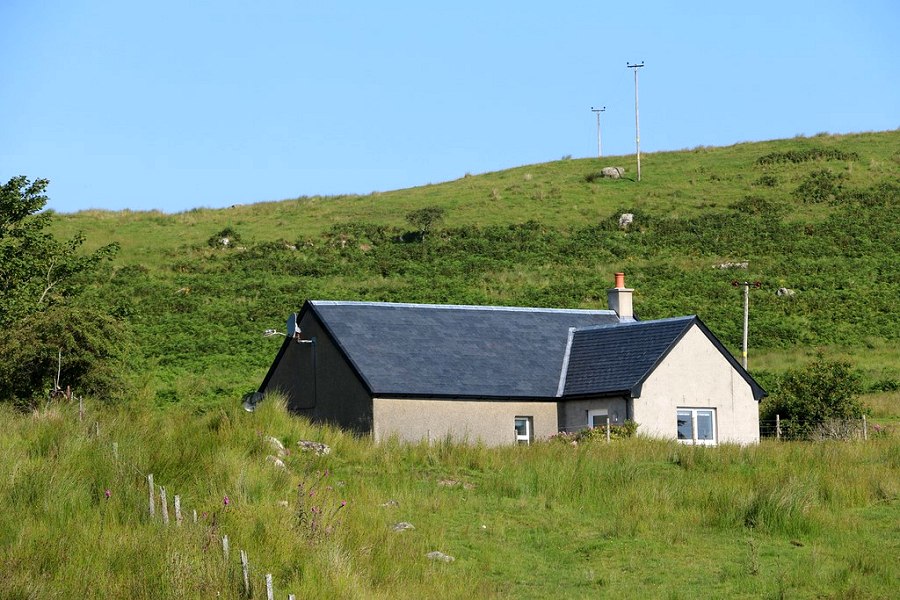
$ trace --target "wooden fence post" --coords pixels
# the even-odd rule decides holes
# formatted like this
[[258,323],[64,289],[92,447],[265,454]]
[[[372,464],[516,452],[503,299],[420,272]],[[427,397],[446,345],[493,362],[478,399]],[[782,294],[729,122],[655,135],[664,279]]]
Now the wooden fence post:
[[608,414],[606,417],[606,439],[607,443],[610,443],[611,439],[610,430],[610,420]]
[[248,557],[246,551],[242,550],[240,552],[244,586],[245,596],[249,598],[250,596],[249,571]]
[[181,509],[180,496],[175,494],[174,499],[175,517],[176,521],[176,525],[180,526],[182,522],[182,516]]
[[862,418],[863,428],[863,432],[864,440],[866,440],[866,442],[868,438],[867,433],[867,419],[866,415],[863,415]]
[[780,440],[781,434],[780,415],[776,413],[776,439]]
[[155,508],[154,487],[153,474],[149,474],[147,477],[149,486],[149,514],[154,517],[155,514]]
[[229,558],[229,543],[228,536],[224,535],[222,539],[223,552],[223,556],[226,564]]
[[197,512],[195,508],[193,511],[193,523],[196,524],[198,519],[197,516]]
[[167,501],[166,490],[161,485],[159,488],[159,492],[162,511],[163,522],[167,527],[169,523],[169,517]]
[[267,600],[274,600],[274,592],[272,574],[266,574],[265,578],[266,582]]

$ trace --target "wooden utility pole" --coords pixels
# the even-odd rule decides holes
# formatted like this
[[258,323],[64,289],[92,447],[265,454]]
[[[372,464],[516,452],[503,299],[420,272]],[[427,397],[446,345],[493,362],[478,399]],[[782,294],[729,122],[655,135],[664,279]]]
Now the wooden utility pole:
[[644,67],[644,62],[632,64],[627,63],[627,68],[632,68],[634,72],[635,90],[635,109],[636,131],[636,146],[637,168],[637,181],[641,182],[640,141],[639,116],[638,87],[638,69]]
[[597,108],[591,107],[592,112],[596,113],[597,129],[598,158],[602,158],[601,126],[601,117],[600,113],[606,111],[605,106],[599,109]]
[[748,363],[748,339],[749,317],[749,290],[750,286],[757,288],[762,287],[759,281],[754,282],[744,281],[733,281],[732,285],[736,287],[740,286],[743,287],[743,326],[742,349],[742,366],[746,371]]

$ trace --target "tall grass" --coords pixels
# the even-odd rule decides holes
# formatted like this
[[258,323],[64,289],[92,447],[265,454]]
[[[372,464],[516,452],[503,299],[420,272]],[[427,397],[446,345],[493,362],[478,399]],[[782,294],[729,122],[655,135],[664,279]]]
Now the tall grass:
[[[0,407],[0,506],[0,558],[5,566],[0,597],[240,597],[242,590],[238,549],[248,550],[256,594],[262,593],[264,573],[273,573],[278,591],[316,598],[367,598],[548,596],[593,597],[600,593],[661,596],[676,590],[704,590],[720,596],[775,594],[780,587],[797,596],[834,595],[860,588],[872,597],[886,597],[896,580],[896,525],[900,452],[894,438],[844,443],[766,443],[751,447],[696,448],[639,437],[610,444],[537,443],[529,447],[488,448],[477,445],[374,443],[287,415],[281,403],[268,401],[253,415],[231,406],[194,411],[176,407],[162,413],[136,407],[88,407],[88,419],[79,423],[74,407],[52,406],[25,416]],[[187,520],[167,527],[147,513],[147,473],[172,496],[180,494]],[[333,449],[324,457],[299,451],[297,440],[323,441]],[[291,449],[281,470],[265,458],[275,452],[270,435]],[[435,549],[456,557],[454,563],[433,563],[424,556]],[[317,528],[302,518],[314,505],[325,512]],[[228,534],[232,552],[227,562],[222,555],[221,537]],[[414,530],[395,532],[391,527],[402,520],[415,524]],[[811,580],[800,576],[812,567],[821,577]]]

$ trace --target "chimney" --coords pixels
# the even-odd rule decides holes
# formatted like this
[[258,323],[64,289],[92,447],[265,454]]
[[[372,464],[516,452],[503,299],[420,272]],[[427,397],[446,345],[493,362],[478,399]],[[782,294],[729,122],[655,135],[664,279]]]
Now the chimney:
[[624,273],[620,272],[615,273],[615,287],[611,289],[607,290],[609,309],[615,311],[618,316],[620,321],[634,321],[632,300],[633,290],[625,287],[624,277]]

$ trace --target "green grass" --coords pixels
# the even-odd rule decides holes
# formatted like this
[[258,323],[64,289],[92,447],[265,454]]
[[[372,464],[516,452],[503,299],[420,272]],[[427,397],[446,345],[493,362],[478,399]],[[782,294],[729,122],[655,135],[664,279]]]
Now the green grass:
[[[1,597],[240,597],[239,549],[249,552],[255,591],[262,594],[264,573],[273,573],[279,596],[328,598],[515,597],[692,597],[701,592],[717,597],[889,598],[897,586],[899,455],[895,436],[850,443],[764,443],[754,447],[694,448],[636,437],[609,445],[549,443],[494,449],[477,446],[378,444],[288,416],[278,402],[270,401],[253,415],[233,407],[198,413],[177,408],[164,412],[89,406],[85,422],[78,422],[76,407],[51,407],[26,416],[0,408],[3,460],[0,464],[0,501],[11,510],[0,511],[0,556],[7,574],[0,582]],[[199,511],[199,522],[167,527],[147,514],[147,472],[170,494],[180,494],[185,512]],[[266,461],[269,434],[292,450],[282,471]],[[329,517],[317,531],[298,520],[301,507],[324,506]],[[298,439],[320,440],[332,446],[331,454],[319,457],[298,451]],[[424,556],[436,549],[456,558],[449,564],[431,562]],[[306,489],[328,469],[314,497],[297,493],[299,483]],[[413,523],[415,530],[394,533],[390,527],[401,520]],[[229,536],[232,555],[224,561],[220,537]]]

